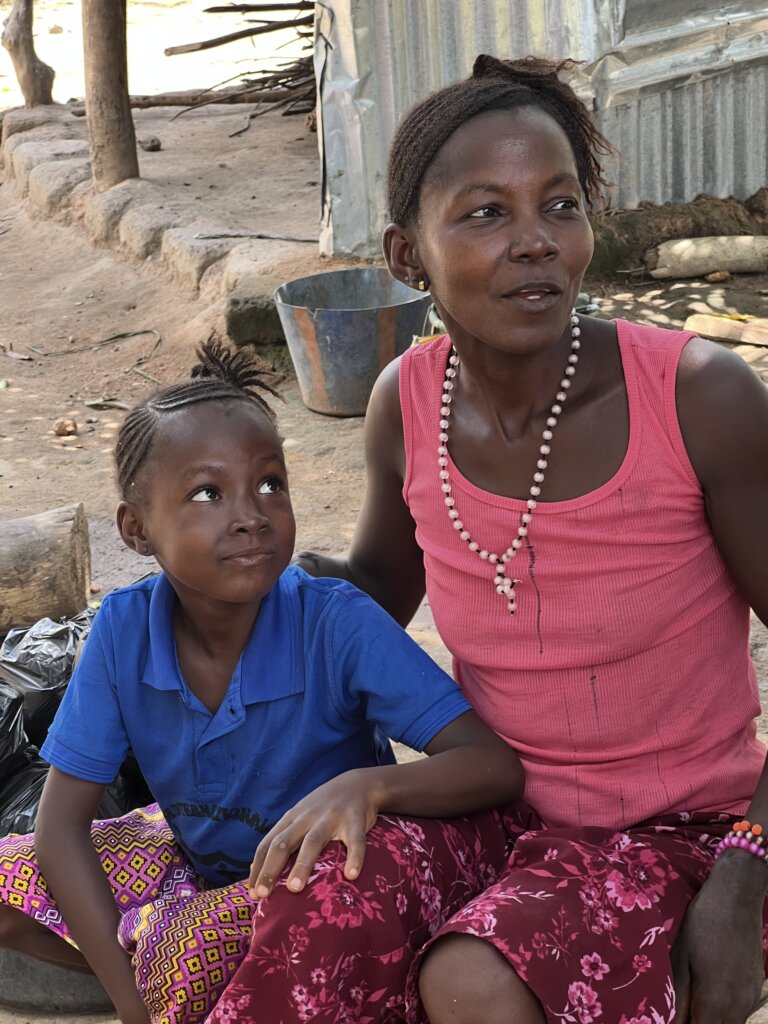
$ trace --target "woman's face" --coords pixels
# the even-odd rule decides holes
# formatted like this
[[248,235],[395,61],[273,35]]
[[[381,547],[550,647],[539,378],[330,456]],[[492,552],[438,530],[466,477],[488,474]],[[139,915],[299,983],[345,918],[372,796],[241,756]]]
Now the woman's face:
[[563,333],[593,251],[593,239],[571,145],[564,131],[550,115],[535,107],[483,112],[466,122],[443,144],[423,180],[417,222],[413,225],[414,255],[427,274],[433,298],[455,343],[468,336],[496,349],[523,354],[553,346]]

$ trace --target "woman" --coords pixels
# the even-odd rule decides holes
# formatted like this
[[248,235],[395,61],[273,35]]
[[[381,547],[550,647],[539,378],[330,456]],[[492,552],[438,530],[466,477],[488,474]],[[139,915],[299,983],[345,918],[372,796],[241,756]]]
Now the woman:
[[[431,294],[448,335],[410,352],[384,371],[372,395],[366,423],[368,488],[349,556],[344,562],[305,553],[300,562],[315,575],[343,576],[365,590],[402,623],[408,622],[426,592],[462,689],[482,717],[519,752],[526,771],[526,797],[542,820],[520,838],[501,878],[434,935],[411,971],[412,1019],[465,1024],[720,1022],[742,1024],[759,1002],[763,978],[762,915],[768,880],[760,831],[768,822],[765,750],[756,738],[757,687],[748,652],[749,607],[768,622],[768,393],[749,368],[733,353],[687,334],[575,316],[572,310],[594,247],[588,213],[604,184],[599,160],[609,149],[562,76],[569,68],[534,59],[508,63],[481,56],[471,77],[431,95],[407,114],[393,142],[389,172],[392,223],[384,234],[385,255],[393,276]],[[720,845],[737,818],[751,821]]]

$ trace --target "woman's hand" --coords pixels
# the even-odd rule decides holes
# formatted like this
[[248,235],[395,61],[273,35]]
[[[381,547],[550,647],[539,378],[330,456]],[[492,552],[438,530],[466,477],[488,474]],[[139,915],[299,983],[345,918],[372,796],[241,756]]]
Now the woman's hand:
[[259,844],[252,863],[248,884],[252,898],[262,898],[270,895],[289,858],[299,851],[287,882],[290,891],[299,892],[304,888],[319,855],[331,841],[340,840],[347,848],[344,876],[351,881],[359,876],[364,859],[366,834],[373,827],[379,812],[379,788],[374,769],[360,769],[347,772],[317,788],[284,815]]
[[[768,866],[739,851],[721,858],[715,865],[711,875],[689,907],[672,954],[675,973],[676,1011],[673,1024],[744,1024],[764,1000],[763,990],[764,978],[762,939],[763,907]],[[726,857],[739,858],[740,863],[726,862]]]

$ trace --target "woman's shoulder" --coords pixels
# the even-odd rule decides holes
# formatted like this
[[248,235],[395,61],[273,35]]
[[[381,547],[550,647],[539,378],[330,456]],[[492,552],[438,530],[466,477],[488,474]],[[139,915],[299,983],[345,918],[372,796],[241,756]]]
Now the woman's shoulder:
[[694,337],[693,333],[675,328],[668,328],[616,318],[609,322],[615,329],[620,340],[629,343],[636,349],[652,351],[668,352],[675,349],[682,350],[690,339]]

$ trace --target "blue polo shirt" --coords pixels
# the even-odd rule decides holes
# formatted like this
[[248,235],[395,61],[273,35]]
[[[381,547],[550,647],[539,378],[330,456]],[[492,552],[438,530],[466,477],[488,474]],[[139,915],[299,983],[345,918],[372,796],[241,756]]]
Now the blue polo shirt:
[[388,736],[421,751],[440,730],[470,708],[457,686],[373,600],[343,581],[313,578],[290,566],[263,600],[253,631],[218,711],[212,715],[192,693],[181,675],[175,648],[172,615],[177,596],[163,574],[106,596],[41,752],[48,762],[69,775],[99,783],[112,782],[130,747],[177,840],[198,872],[215,885],[246,878],[257,843],[285,812],[314,788],[349,769],[395,763]]

